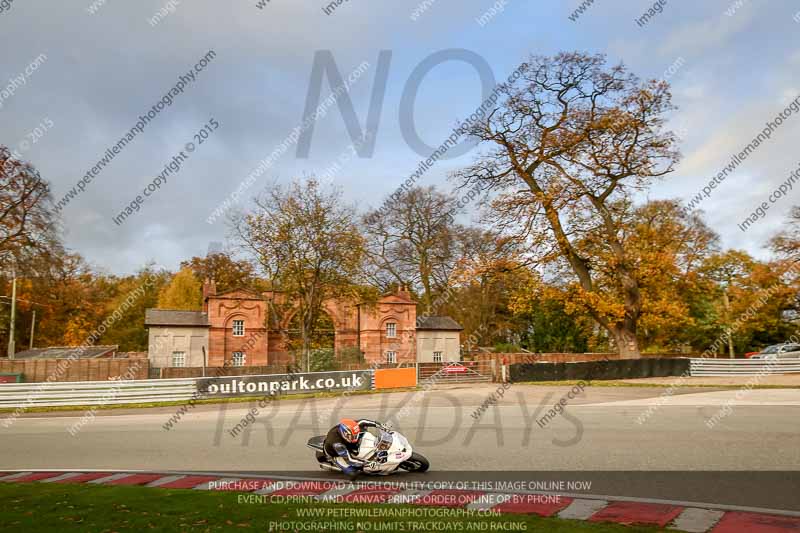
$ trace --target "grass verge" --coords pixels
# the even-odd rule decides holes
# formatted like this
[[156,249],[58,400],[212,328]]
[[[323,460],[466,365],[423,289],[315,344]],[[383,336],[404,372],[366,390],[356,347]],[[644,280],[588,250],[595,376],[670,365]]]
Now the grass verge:
[[[222,492],[129,487],[33,483],[22,484],[0,483],[0,530],[6,532],[57,531],[61,532],[84,531],[100,532],[143,531],[161,532],[186,531],[352,531],[537,531],[557,533],[647,533],[666,530],[650,527],[635,527],[548,518],[529,515],[485,515],[454,509],[402,506],[306,503],[270,503],[243,503],[247,495]],[[373,513],[373,517],[341,516],[347,513]]]

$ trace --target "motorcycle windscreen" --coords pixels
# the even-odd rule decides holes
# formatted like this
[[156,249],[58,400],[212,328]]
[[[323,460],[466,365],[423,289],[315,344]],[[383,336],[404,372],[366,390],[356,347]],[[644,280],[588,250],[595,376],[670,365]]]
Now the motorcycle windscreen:
[[309,439],[306,446],[317,449],[322,450],[323,448],[325,436],[316,436]]
[[393,440],[393,436],[387,432],[382,432],[380,436],[379,442],[378,442],[376,447],[377,451],[387,451],[391,448]]

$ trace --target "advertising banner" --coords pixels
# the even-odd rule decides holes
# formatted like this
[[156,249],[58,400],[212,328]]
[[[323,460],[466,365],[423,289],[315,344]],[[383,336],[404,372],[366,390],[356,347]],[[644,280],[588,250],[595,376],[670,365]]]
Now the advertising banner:
[[415,367],[409,368],[376,369],[374,382],[376,390],[384,389],[403,388],[415,387],[417,384],[417,371]]
[[333,392],[351,390],[371,390],[371,370],[359,370],[357,371],[339,371],[246,376],[234,376],[198,379],[197,386],[201,398],[231,397],[242,396],[297,394],[315,392]]

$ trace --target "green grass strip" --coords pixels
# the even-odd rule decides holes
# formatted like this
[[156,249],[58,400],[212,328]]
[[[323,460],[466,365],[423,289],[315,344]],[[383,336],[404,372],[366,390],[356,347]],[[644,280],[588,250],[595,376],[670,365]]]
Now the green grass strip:
[[[636,527],[539,517],[531,515],[488,515],[457,509],[378,505],[270,502],[268,496],[261,503],[245,503],[250,495],[225,492],[129,487],[35,483],[0,483],[0,532],[22,532],[57,531],[61,533],[74,532],[134,532],[303,531],[536,531],[555,533],[581,532],[604,533],[646,533],[666,530],[650,527]],[[373,510],[378,517],[342,516],[347,510]],[[412,513],[429,513],[433,516],[416,516]],[[310,512],[329,516],[309,517]]]

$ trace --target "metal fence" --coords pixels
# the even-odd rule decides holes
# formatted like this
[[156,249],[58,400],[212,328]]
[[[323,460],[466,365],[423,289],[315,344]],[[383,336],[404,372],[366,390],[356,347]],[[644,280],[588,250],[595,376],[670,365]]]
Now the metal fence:
[[800,373],[800,358],[794,359],[757,360],[747,359],[690,359],[690,376],[724,376],[781,374]]
[[492,361],[463,361],[459,362],[433,363],[417,363],[418,375],[418,381],[421,383],[427,381],[434,382],[439,385],[450,384],[472,383],[487,382],[492,381],[494,371],[492,367]]
[[69,382],[51,382],[8,384],[0,384],[0,408],[18,408],[87,405],[113,405],[190,400],[197,392],[196,379],[158,379],[152,380]]

